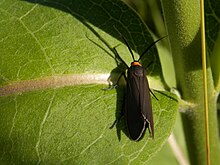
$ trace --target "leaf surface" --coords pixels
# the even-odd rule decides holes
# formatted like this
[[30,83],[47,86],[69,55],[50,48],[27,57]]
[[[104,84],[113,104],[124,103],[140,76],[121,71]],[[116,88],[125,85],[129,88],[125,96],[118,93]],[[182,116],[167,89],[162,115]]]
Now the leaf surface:
[[[123,118],[116,127],[110,130],[109,128],[119,114],[122,107],[123,92],[120,87],[116,90],[106,91],[101,89],[107,87],[107,76],[105,86],[99,78],[95,79],[95,75],[112,73],[118,68],[115,62],[114,55],[106,45],[108,44],[112,47],[119,45],[117,49],[119,53],[128,64],[132,60],[126,47],[120,42],[121,38],[114,29],[113,24],[125,36],[134,52],[141,53],[153,42],[146,27],[134,12],[120,1],[89,1],[85,0],[77,1],[35,1],[1,0],[0,5],[0,36],[1,40],[0,49],[1,54],[0,71],[0,97],[1,117],[0,128],[1,132],[0,139],[0,159],[2,164],[11,164],[15,163],[22,164],[38,163],[43,164],[111,164],[144,163],[158,151],[165,142],[173,128],[177,111],[177,102],[176,97],[168,92],[154,92],[159,101],[152,98],[155,126],[155,140],[151,139],[147,131],[145,137],[139,142],[132,142],[127,135],[125,122]],[[162,84],[161,77],[161,69],[154,47],[142,61],[145,67],[152,59],[155,63],[148,70],[151,84]],[[98,39],[98,35],[105,39],[106,43]],[[84,78],[84,75],[93,75],[92,81],[89,77]],[[78,79],[73,78],[78,75]]]

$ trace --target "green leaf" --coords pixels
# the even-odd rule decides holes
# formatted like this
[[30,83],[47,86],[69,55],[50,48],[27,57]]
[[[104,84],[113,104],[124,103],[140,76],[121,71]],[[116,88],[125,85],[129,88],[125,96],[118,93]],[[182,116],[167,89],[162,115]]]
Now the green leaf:
[[210,59],[210,63],[212,70],[213,78],[216,89],[219,93],[220,89],[220,46],[220,25],[219,21],[220,17],[220,13],[218,9],[219,9],[220,3],[217,1],[218,2],[207,0],[205,2],[205,11],[206,27],[207,49],[208,54]]
[[[177,101],[175,95],[168,92],[153,92],[159,100],[152,98],[155,127],[155,140],[151,139],[147,131],[144,138],[138,142],[131,141],[127,135],[126,124],[122,118],[116,128],[108,129],[122,110],[122,89],[107,91],[101,89],[107,87],[107,74],[113,74],[118,68],[115,62],[114,55],[108,45],[112,47],[116,46],[119,53],[128,64],[132,60],[126,47],[118,40],[121,40],[113,25],[125,36],[134,51],[140,54],[153,42],[146,27],[134,12],[120,1],[83,0],[77,1],[37,1],[1,0],[0,5],[0,35],[1,39],[0,50],[1,54],[0,73],[0,102],[1,112],[0,121],[0,146],[1,164],[33,164],[37,163],[44,164],[93,164],[144,163],[158,151],[167,139],[174,126],[177,110]],[[160,66],[155,48],[150,50],[141,63],[145,66],[153,60],[154,64],[148,70],[151,85],[159,83],[158,87],[163,88]],[[104,41],[97,37],[103,37]],[[99,75],[104,75],[104,79]]]
[[89,85],[69,87],[59,89],[39,91],[25,93],[21,95],[11,96],[1,98],[0,102],[2,107],[1,112],[2,115],[0,128],[1,130],[1,152],[2,162],[8,164],[15,162],[19,163],[38,162],[45,164],[49,162],[53,164],[57,162],[61,164],[71,164],[79,162],[83,162],[83,164],[87,164],[92,161],[96,164],[112,163],[116,164],[122,162],[126,164],[131,161],[136,163],[145,162],[158,150],[168,137],[175,121],[176,110],[175,101],[172,97],[168,98],[163,96],[164,93],[160,94],[155,92],[160,102],[152,98],[153,104],[155,127],[155,139],[151,140],[147,131],[144,138],[139,142],[133,142],[126,136],[124,126],[124,120],[122,120],[117,128],[109,129],[115,118],[115,106],[116,95],[115,91],[107,91],[99,90],[105,86]]

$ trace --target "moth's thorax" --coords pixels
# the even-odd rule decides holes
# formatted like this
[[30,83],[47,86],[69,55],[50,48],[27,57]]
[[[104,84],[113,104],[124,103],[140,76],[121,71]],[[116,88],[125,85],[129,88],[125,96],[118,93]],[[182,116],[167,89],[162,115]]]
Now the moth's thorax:
[[134,76],[135,77],[141,77],[146,75],[146,71],[145,71],[144,67],[138,65],[132,66],[128,69],[128,76],[129,74]]

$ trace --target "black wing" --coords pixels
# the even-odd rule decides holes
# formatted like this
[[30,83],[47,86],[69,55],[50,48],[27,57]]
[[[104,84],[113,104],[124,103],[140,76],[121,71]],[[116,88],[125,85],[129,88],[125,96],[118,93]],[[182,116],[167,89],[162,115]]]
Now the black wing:
[[131,138],[132,139],[138,141],[143,135],[146,129],[147,128],[148,128],[152,135],[153,138],[154,134],[154,129],[152,111],[151,101],[149,87],[148,82],[146,76],[146,72],[144,68],[140,66],[133,66],[128,69],[127,86],[126,100],[125,107],[125,115],[126,115],[128,131]]

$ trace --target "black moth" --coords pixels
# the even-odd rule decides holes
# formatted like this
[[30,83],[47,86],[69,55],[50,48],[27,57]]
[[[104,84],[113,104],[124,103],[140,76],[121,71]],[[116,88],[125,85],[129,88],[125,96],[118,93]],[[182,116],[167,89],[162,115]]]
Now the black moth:
[[124,71],[118,79],[116,85],[121,77],[124,76],[126,81],[126,93],[124,101],[124,106],[121,115],[116,120],[110,128],[113,128],[121,118],[124,114],[127,125],[128,132],[131,139],[135,141],[139,141],[143,136],[146,130],[147,127],[153,139],[154,137],[154,126],[152,109],[150,93],[150,91],[157,100],[156,96],[151,92],[151,91],[149,87],[148,81],[146,77],[146,72],[145,68],[141,65],[140,61],[144,54],[154,45],[159,41],[165,37],[159,39],[154,42],[149,46],[147,48],[140,56],[138,60],[135,60],[134,57],[133,53],[128,43],[122,34],[116,29],[121,36],[128,48],[132,56],[133,60],[130,67],[125,63],[121,57],[120,57],[115,48],[113,48],[115,53],[116,54],[118,59],[127,67],[127,78]]

